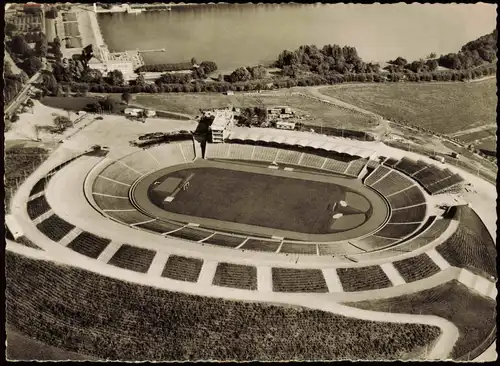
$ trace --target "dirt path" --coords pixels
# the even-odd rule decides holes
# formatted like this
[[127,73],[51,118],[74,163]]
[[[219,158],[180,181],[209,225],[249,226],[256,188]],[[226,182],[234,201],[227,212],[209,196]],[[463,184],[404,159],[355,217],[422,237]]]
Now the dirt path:
[[[448,135],[450,137],[456,137],[472,133],[490,129],[495,128],[496,128],[496,125],[495,124],[491,124],[489,125],[485,125],[477,127],[459,131]],[[488,138],[490,137],[485,137]]]
[[368,116],[378,121],[378,125],[373,131],[377,134],[376,139],[383,142],[384,136],[389,134],[391,130],[390,125],[388,120],[384,119],[384,117],[378,114],[359,107],[345,102],[338,99],[321,93],[320,89],[325,87],[323,86],[317,86],[313,87],[306,87],[305,89],[309,96],[321,102],[329,103],[337,107],[346,109],[354,111]]

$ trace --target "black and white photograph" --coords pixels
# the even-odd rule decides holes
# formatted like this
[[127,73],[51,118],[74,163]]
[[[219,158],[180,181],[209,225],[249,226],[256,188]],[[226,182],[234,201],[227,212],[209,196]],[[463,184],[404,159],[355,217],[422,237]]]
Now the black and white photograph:
[[209,3],[20,2],[4,4],[3,102],[4,106],[4,209],[5,253],[4,356],[7,361],[235,362],[304,361],[446,361],[487,362],[496,361],[497,232],[497,5],[493,3]]

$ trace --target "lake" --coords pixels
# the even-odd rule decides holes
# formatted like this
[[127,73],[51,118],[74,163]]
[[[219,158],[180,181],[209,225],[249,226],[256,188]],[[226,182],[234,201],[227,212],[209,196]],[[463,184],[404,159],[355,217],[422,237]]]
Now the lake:
[[438,55],[458,51],[463,44],[492,31],[496,26],[496,6],[489,4],[465,4],[461,5],[441,4],[396,4],[372,5],[350,4],[222,4],[208,5],[175,7],[169,12],[147,12],[138,14],[115,13],[98,15],[102,33],[111,51],[124,51],[128,49],[167,49],[164,53],[144,53],[143,57],[147,64],[188,61],[194,56],[198,61],[209,60],[215,61],[221,70],[231,70],[237,67],[265,64],[276,59],[278,54],[285,49],[292,50],[303,44],[316,44],[319,48],[326,44],[336,44],[354,46],[364,61],[385,61],[401,56],[413,61],[434,51]]

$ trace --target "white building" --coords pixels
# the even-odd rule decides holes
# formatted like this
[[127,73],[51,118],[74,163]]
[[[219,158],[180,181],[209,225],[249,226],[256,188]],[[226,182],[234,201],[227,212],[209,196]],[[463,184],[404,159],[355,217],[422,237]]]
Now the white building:
[[276,127],[279,129],[295,130],[293,129],[295,129],[295,125],[297,125],[293,122],[289,122],[279,121],[276,123]]
[[142,111],[142,109],[134,108],[126,108],[124,111],[124,113],[125,115],[137,117]]
[[210,111],[204,115],[207,116],[214,116],[213,122],[209,128],[211,135],[212,142],[215,143],[223,142],[228,136],[231,128],[234,124],[234,113],[229,109],[218,109],[220,110]]

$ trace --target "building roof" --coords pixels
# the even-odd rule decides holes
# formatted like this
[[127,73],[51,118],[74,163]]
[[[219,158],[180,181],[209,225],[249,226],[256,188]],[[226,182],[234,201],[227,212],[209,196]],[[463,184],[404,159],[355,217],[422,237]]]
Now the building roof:
[[[368,158],[374,155],[376,151],[359,146],[354,146],[355,142],[350,143],[346,142],[339,138],[325,137],[317,135],[313,138],[309,138],[305,137],[300,139],[283,133],[286,132],[282,130],[278,130],[284,134],[268,133],[264,133],[260,131],[234,129],[228,136],[228,140],[234,140],[260,142],[274,142],[292,146],[308,147],[347,154],[353,156],[358,156],[364,158]],[[294,133],[295,135],[304,133],[290,131],[285,131]]]
[[215,112],[215,116],[211,126],[212,130],[213,128],[218,129],[222,129],[226,127],[228,123],[232,120],[233,114],[231,111],[227,110],[216,110]]

